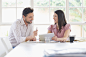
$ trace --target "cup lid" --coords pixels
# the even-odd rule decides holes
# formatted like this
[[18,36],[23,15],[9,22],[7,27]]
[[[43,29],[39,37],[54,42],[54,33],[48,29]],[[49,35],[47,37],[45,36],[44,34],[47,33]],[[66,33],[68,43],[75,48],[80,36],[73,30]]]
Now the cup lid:
[[69,35],[69,37],[75,37],[77,35]]

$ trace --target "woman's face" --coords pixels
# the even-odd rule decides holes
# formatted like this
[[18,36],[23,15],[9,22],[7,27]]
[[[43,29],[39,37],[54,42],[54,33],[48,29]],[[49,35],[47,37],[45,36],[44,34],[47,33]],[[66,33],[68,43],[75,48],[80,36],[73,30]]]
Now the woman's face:
[[55,12],[53,16],[54,22],[54,23],[58,23],[58,16]]

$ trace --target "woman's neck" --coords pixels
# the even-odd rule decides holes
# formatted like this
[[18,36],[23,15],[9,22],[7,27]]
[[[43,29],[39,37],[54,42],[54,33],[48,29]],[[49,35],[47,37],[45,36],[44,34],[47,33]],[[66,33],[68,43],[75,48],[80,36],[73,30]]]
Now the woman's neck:
[[59,28],[58,23],[56,24],[57,28],[58,30]]

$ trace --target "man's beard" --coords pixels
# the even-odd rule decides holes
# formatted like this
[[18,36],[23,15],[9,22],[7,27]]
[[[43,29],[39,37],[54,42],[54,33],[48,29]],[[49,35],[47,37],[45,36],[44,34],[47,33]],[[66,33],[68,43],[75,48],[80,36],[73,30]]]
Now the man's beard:
[[32,24],[30,22],[25,19],[25,20],[28,24]]

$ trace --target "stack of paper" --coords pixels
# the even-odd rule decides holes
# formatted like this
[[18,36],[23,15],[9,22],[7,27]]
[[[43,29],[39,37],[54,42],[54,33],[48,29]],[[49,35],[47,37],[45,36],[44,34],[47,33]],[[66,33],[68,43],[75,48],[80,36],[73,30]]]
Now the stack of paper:
[[53,55],[54,56],[64,55],[68,55],[72,56],[70,55],[75,56],[77,55],[80,56],[86,55],[86,48],[71,48],[69,49],[58,50],[50,49],[46,49],[44,50],[44,54],[48,56],[52,56]]

